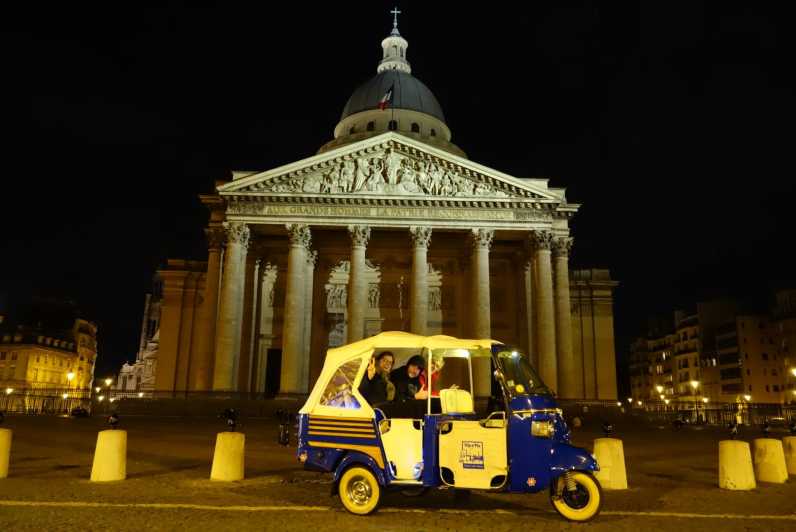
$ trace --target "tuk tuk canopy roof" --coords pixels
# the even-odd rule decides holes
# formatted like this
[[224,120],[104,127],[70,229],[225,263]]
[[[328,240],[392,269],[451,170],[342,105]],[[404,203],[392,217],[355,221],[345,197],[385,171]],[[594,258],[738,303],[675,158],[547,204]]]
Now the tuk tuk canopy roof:
[[[445,335],[424,336],[398,331],[380,333],[374,336],[342,346],[328,350],[321,373],[300,413],[331,413],[328,408],[317,404],[329,381],[339,367],[355,358],[369,356],[375,351],[386,349],[414,348],[419,350],[426,348],[431,350],[438,349],[490,349],[492,345],[500,342],[490,339],[460,339]],[[362,399],[355,387],[352,392],[361,400],[362,408],[355,411],[347,411],[336,408],[332,410],[345,417],[357,415],[368,417],[373,416],[373,410]],[[354,384],[357,385],[363,370],[361,367]]]
[[475,340],[471,339],[459,339],[445,335],[424,336],[400,331],[383,332],[371,337],[336,348],[328,350],[324,365],[336,367],[348,360],[354,355],[366,351],[394,348],[421,348],[436,349],[442,348],[451,349],[457,349],[490,348],[493,344],[500,343],[490,339]]

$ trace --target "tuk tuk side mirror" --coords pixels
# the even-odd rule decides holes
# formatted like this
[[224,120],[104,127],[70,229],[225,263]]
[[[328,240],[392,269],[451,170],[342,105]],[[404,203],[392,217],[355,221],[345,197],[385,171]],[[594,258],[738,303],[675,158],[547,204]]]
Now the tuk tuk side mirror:
[[554,426],[552,420],[545,420],[541,421],[532,421],[531,426],[531,433],[533,437],[546,438],[551,438],[554,433]]

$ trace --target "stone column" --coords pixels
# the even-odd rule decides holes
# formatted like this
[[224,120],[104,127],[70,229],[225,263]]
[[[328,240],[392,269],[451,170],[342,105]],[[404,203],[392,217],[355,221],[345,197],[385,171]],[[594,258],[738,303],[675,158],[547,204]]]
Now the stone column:
[[534,368],[538,368],[538,355],[535,343],[536,337],[534,329],[535,328],[534,315],[534,288],[533,284],[534,274],[534,267],[532,258],[528,258],[524,266],[525,305],[526,311],[527,341],[527,345],[529,361]]
[[246,386],[245,391],[250,392],[256,391],[254,381],[255,361],[259,352],[259,334],[257,325],[258,311],[260,304],[259,290],[260,288],[260,268],[262,260],[259,258],[255,260],[252,284],[252,298],[250,328],[248,369]]
[[210,391],[213,386],[213,361],[216,338],[216,331],[221,275],[221,265],[222,249],[226,232],[221,226],[213,226],[205,230],[208,242],[208,257],[205,284],[199,318],[199,326],[196,337],[196,353],[192,360],[189,385],[190,389],[200,391]]
[[410,332],[420,335],[427,335],[428,311],[428,270],[427,253],[432,231],[431,227],[420,227],[412,226],[410,230],[413,246],[412,279],[410,297],[410,309],[411,315]]
[[568,261],[573,239],[568,237],[554,239],[553,250],[555,281],[554,288],[556,341],[558,365],[559,395],[563,398],[569,398],[576,399],[584,397],[582,368],[582,363],[575,360],[572,344],[572,333],[569,278]]
[[365,254],[371,231],[370,226],[360,225],[350,225],[348,229],[352,243],[349,276],[347,310],[347,339],[349,343],[364,338],[364,319],[367,302],[367,285],[365,277]]
[[[471,234],[472,238],[471,275],[471,324],[473,337],[477,339],[491,338],[490,278],[489,253],[495,231],[484,229],[473,229]],[[485,358],[479,358],[474,360],[473,368],[475,392],[477,397],[488,397],[491,393],[490,361]]]
[[311,241],[311,235],[309,227],[303,224],[287,224],[289,240],[288,267],[287,271],[282,342],[282,360],[280,382],[280,393],[303,393],[302,382],[304,333],[305,279],[307,251]]
[[249,228],[245,223],[235,222],[223,222],[226,233],[227,243],[224,262],[224,273],[222,281],[215,347],[215,360],[213,376],[213,390],[220,391],[236,390],[237,380],[235,372],[236,362],[240,350],[245,262],[250,234]]
[[312,343],[313,292],[314,276],[314,272],[318,253],[307,248],[304,294],[305,298],[304,309],[304,328],[303,349],[301,379],[301,388],[304,393],[309,392],[309,374]]
[[556,337],[554,311],[552,270],[551,265],[551,249],[553,238],[552,233],[548,231],[534,231],[532,235],[532,243],[534,247],[534,261],[536,268],[536,296],[535,303],[538,358],[538,370],[543,381],[553,391],[558,391],[558,377],[556,353]]

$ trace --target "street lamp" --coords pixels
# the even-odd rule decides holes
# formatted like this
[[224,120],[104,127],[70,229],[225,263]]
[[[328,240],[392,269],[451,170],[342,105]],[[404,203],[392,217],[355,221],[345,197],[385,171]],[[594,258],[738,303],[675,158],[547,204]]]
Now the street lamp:
[[661,385],[656,385],[656,389],[659,394],[662,394],[663,390],[663,386]]
[[746,402],[750,402],[752,397],[751,395],[747,394],[746,393],[743,397]]
[[99,395],[97,398],[98,402],[102,402],[104,400],[104,396],[103,395]]
[[101,391],[101,387],[95,387],[95,392],[98,393]]
[[633,400],[632,397],[628,397],[627,399],[628,403],[632,404]]
[[111,383],[112,383],[112,379],[110,378],[106,378],[104,382],[105,382],[106,387],[110,387]]
[[622,406],[622,402],[621,401],[617,401],[617,406],[620,407]]
[[13,388],[7,387],[5,391],[6,395],[10,395],[14,390]]
[[796,367],[792,368],[791,367],[791,372],[794,376],[795,378],[796,376]]
[[694,412],[695,422],[698,421],[697,410],[698,406],[697,405],[696,391],[697,391],[699,385],[699,381],[695,380],[690,380],[690,384],[693,390],[694,400]]

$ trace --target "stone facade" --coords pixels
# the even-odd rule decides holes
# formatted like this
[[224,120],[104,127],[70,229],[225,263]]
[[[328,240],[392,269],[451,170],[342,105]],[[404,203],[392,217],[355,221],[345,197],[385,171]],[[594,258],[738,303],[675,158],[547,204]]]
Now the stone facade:
[[137,395],[150,396],[155,388],[155,377],[160,339],[159,334],[161,311],[161,294],[159,277],[156,275],[155,288],[152,294],[146,294],[138,352],[133,363],[125,363],[117,376],[115,390],[120,393],[132,393]]
[[[164,281],[156,387],[160,390],[200,390],[305,394],[320,371],[326,349],[388,330],[482,338],[489,337],[525,348],[539,368],[544,382],[563,397],[616,399],[616,388],[611,301],[615,284],[605,270],[569,271],[569,254],[573,244],[569,224],[580,205],[568,202],[564,189],[549,186],[548,180],[511,176],[468,160],[462,151],[450,143],[450,132],[436,109],[433,117],[419,107],[389,110],[390,120],[370,118],[380,112],[374,101],[372,107],[343,116],[333,139],[314,156],[265,172],[234,172],[232,181],[218,182],[214,193],[200,197],[210,213],[208,263],[171,262],[159,274]],[[411,78],[408,62],[388,45],[381,62]],[[476,369],[476,393],[489,394],[489,366]],[[373,83],[390,74],[389,69],[381,68]],[[402,101],[414,101],[405,91]]]
[[97,326],[91,322],[77,318],[70,330],[48,330],[28,324],[15,323],[11,320],[0,321],[0,389],[21,391],[26,390],[46,394],[49,390],[56,394],[68,393],[72,389],[76,393],[89,390],[93,383],[97,352]]

